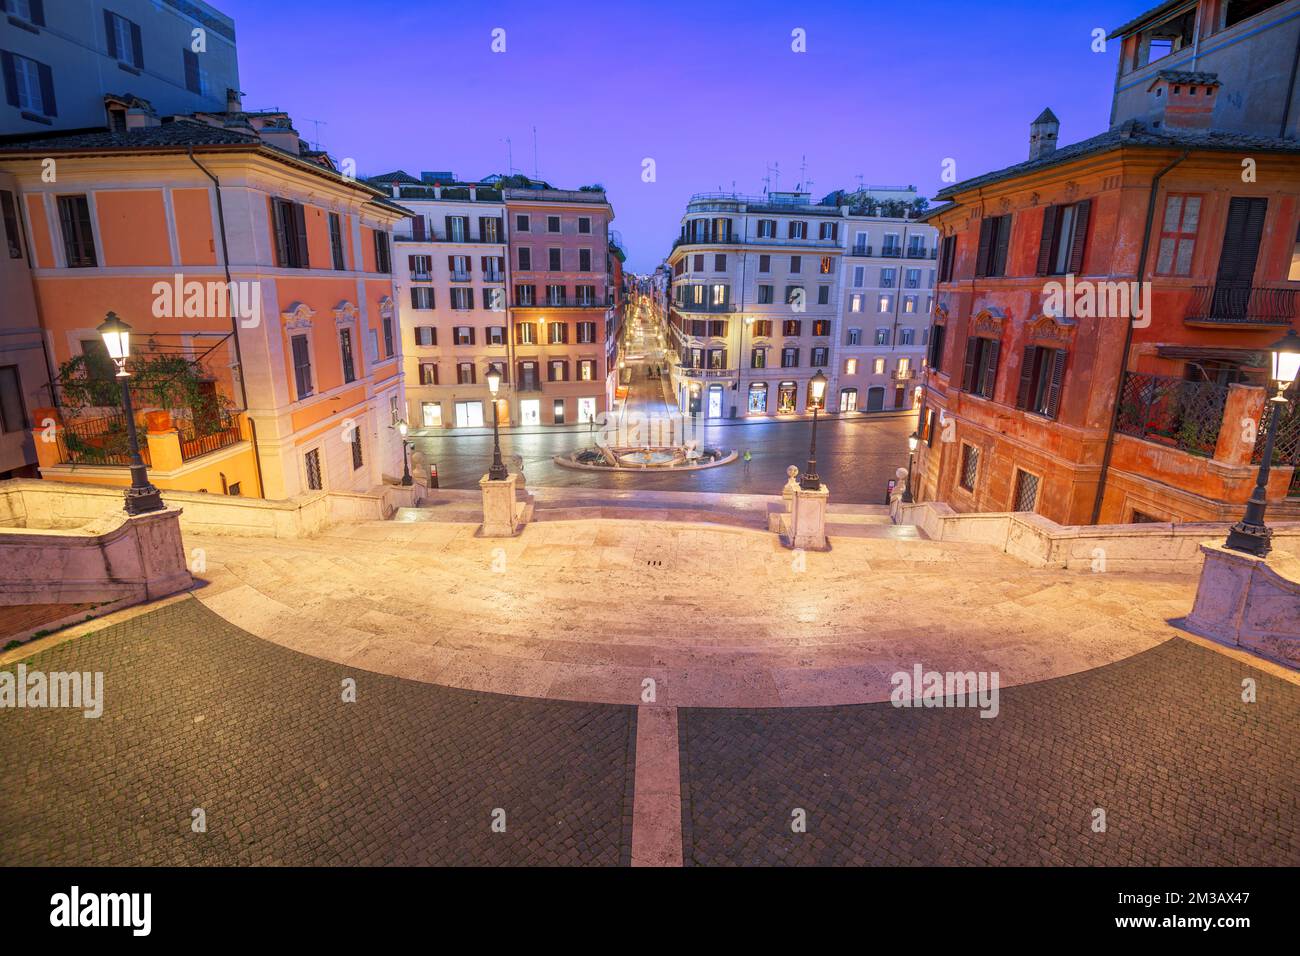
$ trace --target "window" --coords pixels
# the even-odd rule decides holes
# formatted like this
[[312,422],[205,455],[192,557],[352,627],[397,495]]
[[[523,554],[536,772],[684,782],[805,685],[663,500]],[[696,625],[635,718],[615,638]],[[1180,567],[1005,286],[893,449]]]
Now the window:
[[552,360],[547,363],[548,373],[548,381],[555,382],[559,382],[568,381],[568,364],[567,360],[560,359]]
[[982,277],[996,277],[1005,275],[1006,260],[1012,221],[1012,213],[1000,216],[984,218],[981,223],[976,269],[976,275]]
[[578,361],[578,379],[581,381],[595,381],[595,361],[588,359]]
[[579,271],[584,272],[591,272],[591,250],[587,249],[579,249]]
[[798,305],[802,308],[796,309],[796,311],[803,311],[802,306],[804,302],[804,290],[802,286],[792,285],[787,285],[785,291],[785,303],[789,305]]
[[475,345],[475,331],[473,327],[467,326],[459,326],[453,328],[453,344],[458,346]]
[[427,386],[435,386],[439,384],[437,363],[433,362],[421,362],[419,365],[419,384]]
[[432,287],[424,286],[414,286],[410,289],[412,308],[416,310],[430,310],[434,308],[434,291]]
[[858,359],[854,358],[845,359],[844,371],[846,375],[854,375],[857,373],[858,365]]
[[802,320],[797,320],[791,319],[782,321],[782,336],[797,336],[801,335]]
[[20,377],[17,366],[12,365],[0,367],[0,430],[7,432],[16,432],[25,430],[27,426],[27,418],[24,406]]
[[474,308],[473,299],[473,289],[465,287],[454,287],[450,290],[451,296],[451,309],[460,311],[471,310]]
[[727,304],[729,288],[726,284],[715,284],[710,287],[710,301],[713,306],[721,306]]
[[84,195],[59,196],[57,202],[67,266],[71,268],[94,267],[97,263],[88,202]]
[[559,216],[553,216],[547,216],[547,233],[559,234],[561,230],[561,220]]
[[2,218],[9,258],[23,258],[23,244],[21,239],[19,222],[13,193],[6,190],[0,190],[0,214]]
[[903,314],[915,314],[917,309],[918,296],[908,295],[903,297]]
[[768,254],[760,254],[758,268],[759,273],[770,273],[771,269],[771,256]]
[[590,217],[578,217],[578,234],[591,234],[591,221]]
[[482,259],[482,270],[484,281],[498,282],[503,280],[504,261],[504,257],[496,256],[484,256]]
[[468,219],[464,216],[448,216],[445,218],[446,230],[446,237],[449,241],[456,242],[466,242],[469,238]]
[[781,368],[793,368],[799,366],[799,348],[783,348],[781,355]]
[[825,367],[828,363],[828,359],[829,349],[826,347],[813,347],[811,354],[811,365],[818,367]]
[[891,336],[891,330],[887,328],[876,328],[875,333],[874,344],[878,346],[889,345]]
[[861,328],[851,328],[847,330],[846,339],[846,345],[853,346],[861,345]]
[[815,336],[828,336],[831,332],[831,325],[829,320],[821,319],[819,320],[814,320],[812,324],[812,334]]
[[915,330],[911,328],[905,328],[900,330],[899,335],[899,346],[909,346],[914,344],[914,334]]
[[1090,199],[1076,204],[1052,206],[1045,209],[1037,265],[1038,275],[1079,274],[1082,270],[1087,228],[1090,215]]
[[7,4],[0,0],[0,9],[6,9],[9,14],[30,24],[38,26],[45,26],[42,0],[8,0]]
[[385,316],[382,320],[382,332],[386,358],[392,358],[395,353],[395,347],[393,319]]
[[854,313],[860,313],[863,309],[864,296],[861,294],[852,294],[850,298],[850,311]]
[[873,375],[883,375],[885,372],[886,359],[878,357],[873,360]]
[[502,221],[495,217],[479,217],[480,230],[479,228],[480,241],[490,243],[495,243],[503,241],[501,237],[502,227]]
[[1024,353],[1016,407],[1054,419],[1058,416],[1064,368],[1067,354],[1065,350],[1033,346],[1027,346]]
[[911,371],[910,361],[912,360],[908,357],[901,357],[898,359],[897,370],[898,376],[900,379],[908,377]]
[[141,70],[144,66],[140,25],[106,9],[104,15],[109,56]]
[[528,247],[520,247],[518,251],[519,270],[523,271],[531,271],[531,249]]
[[859,288],[863,286],[865,281],[865,266],[855,266],[853,272],[853,281],[852,283],[855,288]]
[[838,236],[838,223],[832,222],[824,222],[819,224],[819,234],[818,238],[822,240],[837,240]]
[[275,238],[277,266],[283,268],[309,269],[308,245],[305,224],[305,213],[302,205],[282,199],[272,198],[272,216]]
[[829,304],[830,287],[823,285],[818,287],[818,293],[817,304],[822,305]]
[[305,453],[304,458],[307,485],[309,490],[323,490],[322,474],[319,449],[313,449]]
[[516,330],[517,344],[524,344],[526,345],[537,344],[535,323],[525,322],[516,325]]
[[748,408],[749,412],[765,413],[767,409],[767,385],[764,383],[752,383],[749,388]]
[[502,346],[506,344],[506,327],[498,326],[492,326],[487,329],[487,344],[497,346]]
[[774,286],[770,285],[760,285],[757,287],[758,295],[758,304],[772,304],[773,300]]
[[1036,504],[1039,485],[1039,476],[1017,468],[1014,498],[1012,512],[1032,512],[1036,510]]
[[331,247],[333,269],[337,271],[343,271],[345,267],[344,250],[340,215],[331,211],[328,218],[330,243]]
[[448,257],[449,278],[453,281],[463,282],[471,280],[471,257],[463,255],[453,255]]
[[791,256],[789,270],[791,274],[801,274],[801,256]]
[[819,267],[820,274],[829,275],[833,273],[834,259],[832,256],[824,256],[820,258]]
[[996,374],[1000,349],[1000,340],[974,336],[968,339],[963,376],[962,390],[990,399],[994,397]]
[[944,236],[940,244],[940,250],[938,276],[939,282],[950,282],[953,278],[957,239],[956,235]]
[[183,47],[182,51],[183,57],[183,69],[186,89],[190,92],[200,94],[204,92],[203,72],[200,67],[198,54],[188,47]]
[[595,342],[596,324],[590,321],[577,322],[577,342],[581,344],[590,344]]
[[553,284],[547,286],[547,304],[551,306],[564,306],[566,303],[566,286]]
[[561,249],[557,248],[550,248],[548,251],[548,267],[549,271],[556,272],[561,271]]
[[1296,237],[1292,252],[1288,275],[1288,279],[1292,281],[1300,280],[1300,225],[1298,225]]
[[701,254],[697,254],[692,257],[692,264],[691,269],[696,272],[704,270],[705,255]]
[[878,298],[878,313],[890,313],[893,309],[894,297],[890,294],[881,294]]
[[770,319],[756,319],[751,324],[751,332],[754,337],[771,336],[772,322]]
[[596,287],[593,285],[575,285],[576,301],[578,305],[593,306],[597,304],[596,295]]
[[766,219],[761,219],[757,221],[757,234],[758,238],[776,238],[777,223],[776,220]]
[[523,307],[533,306],[535,303],[535,286],[530,284],[525,284],[515,286],[516,298],[516,305]]
[[516,231],[526,233],[530,231],[530,217],[526,214],[516,214]]
[[374,230],[373,233],[375,250],[376,272],[383,274],[391,274],[391,264],[388,233],[380,230]]
[[764,348],[754,348],[751,352],[751,368],[759,369],[766,368],[766,354],[767,350]]
[[301,400],[310,396],[313,392],[312,369],[308,337],[304,335],[294,335],[291,340],[293,363],[297,400]]
[[842,412],[848,412],[856,410],[858,391],[856,387],[841,388],[839,410]]
[[707,354],[708,368],[715,370],[725,369],[727,365],[725,348],[710,348]]
[[929,367],[937,370],[941,369],[944,353],[944,344],[946,333],[946,325],[934,325],[930,340],[927,360]]
[[476,380],[476,368],[473,362],[462,362],[457,364],[457,384],[464,385],[475,384]]
[[715,254],[714,259],[714,271],[725,271],[727,267],[727,256],[724,254]]
[[362,438],[361,427],[354,425],[352,429],[351,451],[352,457],[353,469],[358,471],[363,465]]
[[350,383],[356,380],[352,335],[351,329],[345,328],[339,330],[340,351],[344,383]]
[[893,288],[896,283],[896,278],[897,270],[894,268],[882,268],[880,274],[880,288]]
[[548,344],[554,345],[559,344],[567,344],[567,325],[563,322],[552,322],[548,324]]
[[905,271],[905,288],[914,289],[919,288],[920,284],[920,269],[910,268]]
[[979,456],[979,448],[963,442],[960,462],[959,485],[966,491],[973,492],[975,488],[978,474]]
[[807,239],[807,221],[791,220],[788,224],[788,238],[793,239]]
[[1160,275],[1170,275],[1187,276],[1191,274],[1192,261],[1198,228],[1201,197],[1175,194],[1168,196],[1161,228],[1156,273]]

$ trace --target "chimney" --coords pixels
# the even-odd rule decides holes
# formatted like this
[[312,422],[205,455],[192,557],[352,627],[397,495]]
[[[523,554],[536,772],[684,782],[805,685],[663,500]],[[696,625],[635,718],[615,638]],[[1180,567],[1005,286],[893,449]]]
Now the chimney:
[[238,112],[242,112],[242,92],[229,87],[226,92],[226,112],[231,113]]
[[1030,125],[1030,142],[1029,159],[1032,161],[1049,155],[1056,150],[1059,131],[1059,121],[1049,108],[1045,108],[1039,116]]
[[1211,128],[1218,88],[1222,86],[1213,72],[1160,71],[1148,88],[1148,110],[1144,121],[1153,129],[1204,130]]

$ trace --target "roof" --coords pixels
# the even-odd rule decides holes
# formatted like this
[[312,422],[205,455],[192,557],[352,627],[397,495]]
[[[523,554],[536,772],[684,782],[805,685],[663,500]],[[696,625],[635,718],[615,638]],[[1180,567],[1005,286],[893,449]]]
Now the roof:
[[1045,108],[1033,122],[1032,126],[1043,123],[1055,123],[1059,125],[1059,120],[1050,108]]
[[932,208],[925,210],[918,216],[916,221],[924,223],[933,217],[940,215],[957,206],[958,204],[954,202],[948,202]]
[[1162,70],[1157,72],[1153,81],[1163,80],[1171,84],[1216,86],[1221,85],[1217,73],[1200,71],[1194,72],[1190,71]]
[[1122,36],[1126,36],[1167,14],[1186,6],[1194,5],[1190,0],[1166,0],[1168,1],[1148,10],[1114,30],[1106,38],[1111,39]]
[[[936,194],[936,199],[950,199],[959,193],[1122,147],[1182,149],[1235,152],[1250,151],[1300,154],[1300,141],[1230,131],[1149,129],[1135,119],[1084,141],[1061,147],[1044,156],[995,171],[946,187]],[[938,210],[930,210],[925,218],[933,217]]]
[[290,152],[260,139],[255,132],[245,132],[188,120],[179,120],[160,125],[122,131],[86,131],[61,135],[52,135],[0,142],[0,157],[32,154],[47,155],[54,153],[176,152],[196,147],[240,149],[263,153],[283,162],[339,182],[358,187],[371,194],[372,203],[411,216],[410,210],[383,198],[379,190],[362,182],[344,176],[317,161]]
[[391,172],[367,177],[365,178],[367,182],[380,182],[388,184],[401,184],[426,185],[423,181],[414,177],[402,170],[399,169]]

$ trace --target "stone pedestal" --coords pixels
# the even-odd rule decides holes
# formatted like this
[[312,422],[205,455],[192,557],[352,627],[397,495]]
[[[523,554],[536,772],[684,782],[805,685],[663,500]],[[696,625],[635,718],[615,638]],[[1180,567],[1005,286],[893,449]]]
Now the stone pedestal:
[[1288,556],[1275,554],[1266,559],[1227,548],[1215,542],[1206,542],[1200,546],[1204,559],[1194,607],[1183,623],[1193,632],[1231,646],[1237,646],[1293,667],[1300,666],[1300,561]]
[[504,480],[490,480],[485,474],[479,481],[482,497],[483,521],[476,534],[481,537],[512,537],[521,533],[525,524],[525,505],[516,501],[517,475],[511,474]]
[[818,490],[812,491],[796,488],[794,492],[789,521],[788,546],[797,550],[828,551],[830,547],[825,531],[827,509],[829,494],[828,488],[823,483]]

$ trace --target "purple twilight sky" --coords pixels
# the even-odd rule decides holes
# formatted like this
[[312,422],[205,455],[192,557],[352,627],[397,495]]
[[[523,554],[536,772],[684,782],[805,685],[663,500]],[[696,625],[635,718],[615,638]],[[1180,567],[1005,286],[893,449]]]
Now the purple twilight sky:
[[[1153,0],[1095,0],[1062,4],[1040,0],[893,2],[601,2],[461,4],[402,0],[213,0],[236,21],[245,107],[289,110],[301,134],[339,157],[353,157],[360,174],[444,169],[468,179],[506,170],[509,137],[516,171],[534,172],[533,128],[539,176],[566,189],[598,181],[607,187],[633,271],[650,270],[668,252],[689,195],[721,188],[761,194],[769,165],[778,164],[781,189],[798,184],[803,161],[816,199],[841,186],[914,184],[929,197],[940,187],[941,162],[951,156],[962,179],[1026,159],[1029,122],[1047,105],[1060,117],[1062,145],[1096,134],[1107,126],[1118,45],[1092,53],[1092,30],[1114,28],[1154,4]],[[791,52],[793,29],[806,30],[807,53]],[[492,53],[492,30],[505,29],[506,52]],[[642,182],[642,162],[654,159],[657,181]]]

